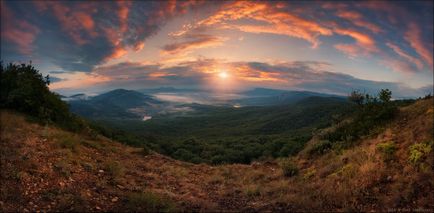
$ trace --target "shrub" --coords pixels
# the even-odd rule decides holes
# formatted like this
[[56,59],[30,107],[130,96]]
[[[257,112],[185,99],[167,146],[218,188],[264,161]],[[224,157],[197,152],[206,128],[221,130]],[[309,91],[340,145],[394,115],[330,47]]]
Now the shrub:
[[422,162],[428,155],[431,152],[433,143],[431,140],[431,142],[417,143],[410,146],[410,151],[408,161],[413,164],[416,165]]
[[283,173],[283,175],[287,177],[291,177],[297,175],[298,173],[298,169],[295,163],[293,162],[289,159],[285,159],[282,163],[281,161],[281,166]]
[[106,163],[106,169],[112,176],[116,178],[117,177],[121,176],[123,174],[124,170],[123,166],[118,162],[116,161],[110,161]]
[[84,121],[70,113],[67,103],[61,100],[60,96],[50,91],[48,87],[50,80],[49,76],[44,76],[30,64],[13,64],[11,63],[5,66],[0,62],[0,108],[4,108],[11,109],[22,112],[34,117],[40,122],[53,122],[68,130],[77,131],[83,130],[86,126]]
[[141,155],[146,156],[150,154],[151,154],[151,152],[149,148],[147,146],[143,145],[142,148],[142,150],[140,152]]
[[386,161],[392,160],[397,149],[395,144],[394,143],[389,141],[390,142],[386,142],[377,144],[377,150],[379,150],[382,154],[384,158],[385,162]]
[[331,142],[327,140],[323,140],[316,143],[308,150],[308,152],[310,155],[314,155],[316,154],[321,155],[323,154],[332,148],[332,144]]
[[140,212],[170,212],[174,211],[175,206],[173,202],[169,199],[163,198],[151,192],[143,192],[139,193],[134,193],[130,194],[127,198],[127,206],[130,210]]
[[252,198],[256,197],[261,195],[261,187],[258,185],[248,185],[245,189],[245,193],[247,197]]
[[69,150],[76,152],[78,151],[78,145],[80,142],[77,138],[76,136],[67,135],[63,135],[62,139],[61,137],[59,143],[61,148],[71,149]]
[[316,173],[316,169],[314,168],[310,168],[310,170],[309,168],[303,176],[303,179],[306,180],[310,179],[315,176]]
[[378,131],[379,127],[385,124],[395,116],[398,110],[397,105],[400,103],[396,101],[390,101],[392,96],[391,90],[384,89],[379,92],[377,96],[372,96],[368,94],[363,95],[363,94],[356,91],[349,96],[349,100],[357,104],[358,106],[351,117],[351,122],[337,127],[333,132],[330,132],[322,136],[323,139],[326,139],[332,142],[345,141],[348,145],[352,145],[354,141],[358,140],[363,136],[369,135]]

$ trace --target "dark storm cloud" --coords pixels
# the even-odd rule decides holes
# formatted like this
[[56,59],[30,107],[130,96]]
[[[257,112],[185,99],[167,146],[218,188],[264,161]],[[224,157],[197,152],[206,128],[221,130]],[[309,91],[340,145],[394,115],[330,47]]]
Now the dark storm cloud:
[[24,58],[34,58],[50,62],[68,71],[90,71],[96,65],[100,64],[106,60],[122,56],[127,48],[140,49],[147,38],[155,34],[167,20],[179,14],[185,13],[188,8],[197,6],[197,2],[185,2],[177,3],[173,1],[112,1],[101,3],[94,1],[89,2],[75,1],[2,1],[2,38],[1,42],[2,60],[20,60]]

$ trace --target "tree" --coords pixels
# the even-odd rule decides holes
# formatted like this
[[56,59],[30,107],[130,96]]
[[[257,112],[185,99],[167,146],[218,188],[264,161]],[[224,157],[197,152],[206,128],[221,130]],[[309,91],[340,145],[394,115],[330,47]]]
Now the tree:
[[378,96],[381,102],[386,103],[388,103],[391,99],[392,92],[388,89],[383,89],[379,92]]
[[45,122],[53,122],[58,124],[63,127],[74,131],[79,130],[84,128],[84,122],[69,112],[69,107],[65,102],[61,100],[59,95],[54,93],[49,90],[48,86],[50,82],[48,75],[44,77],[41,73],[30,64],[15,64],[11,63],[5,66],[0,62],[0,108],[10,109],[25,113]]
[[360,106],[363,105],[365,98],[364,94],[358,91],[359,90],[355,90],[353,91],[352,91],[350,95],[349,94],[348,98],[351,102],[355,103]]

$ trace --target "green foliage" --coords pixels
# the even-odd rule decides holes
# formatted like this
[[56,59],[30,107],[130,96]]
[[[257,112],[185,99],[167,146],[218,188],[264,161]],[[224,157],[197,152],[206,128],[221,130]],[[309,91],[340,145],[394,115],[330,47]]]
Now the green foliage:
[[[176,159],[197,163],[223,164],[228,163],[242,163],[246,164],[261,158],[275,158],[296,155],[311,138],[314,131],[329,126],[334,120],[342,117],[351,110],[352,106],[345,100],[341,98],[330,98],[312,97],[301,100],[295,104],[275,106],[234,108],[230,107],[197,105],[191,106],[195,110],[188,114],[176,115],[157,115],[147,122],[112,118],[104,120],[105,124],[113,128],[101,127],[101,122],[94,128],[100,128],[99,132],[107,137],[121,141],[127,141],[128,144],[141,147],[142,143],[153,150]],[[138,137],[118,137],[124,135],[123,131],[134,134]]]
[[314,144],[308,151],[309,154],[312,155],[321,155],[323,154],[332,148],[333,145],[334,144],[327,140],[323,140]]
[[48,86],[50,82],[48,74],[45,78],[42,74],[31,65],[21,64],[21,65],[9,63],[6,67],[1,62],[0,67],[0,107],[19,111],[35,117],[41,122],[53,122],[68,130],[77,131],[84,129],[85,125],[84,121],[75,116],[69,112],[68,105],[60,99],[60,96],[49,91]]
[[69,134],[67,135],[62,134],[62,135],[59,139],[58,137],[59,143],[62,149],[63,148],[70,149],[72,151],[77,152],[78,150],[78,146],[80,143],[80,142],[76,136],[70,135]]
[[396,145],[392,142],[388,141],[390,142],[386,142],[377,144],[377,150],[379,150],[382,154],[385,161],[388,161],[393,159],[396,151],[397,149]]
[[421,143],[417,143],[410,146],[409,156],[408,161],[414,165],[417,165],[424,161],[427,157],[431,151],[433,146],[434,141],[426,141],[428,142]]
[[294,176],[298,174],[298,168],[296,164],[292,161],[290,159],[286,159],[282,161],[280,165],[281,165],[281,168],[285,177],[290,177]]
[[135,193],[131,193],[127,198],[127,208],[135,212],[171,212],[175,211],[175,204],[171,201],[167,199],[161,197],[151,192],[146,191],[148,192]]
[[365,95],[362,93],[356,90],[354,91],[352,91],[350,95],[348,97],[349,101],[350,101],[360,106],[363,105],[365,99]]
[[351,96],[363,97],[361,102],[356,102],[359,106],[350,117],[350,122],[337,127],[334,131],[325,134],[321,137],[333,143],[340,142],[345,142],[339,146],[342,147],[349,147],[356,141],[363,136],[371,134],[372,132],[388,122],[394,117],[398,110],[398,106],[403,104],[399,101],[394,102],[390,101],[391,97],[391,91],[387,89],[382,89],[379,93],[377,97],[366,94],[364,95],[356,91],[351,94],[349,98],[351,100],[356,98]]
[[392,96],[391,97],[392,93],[389,89],[381,89],[378,95],[379,100],[384,103],[386,103],[390,101]]

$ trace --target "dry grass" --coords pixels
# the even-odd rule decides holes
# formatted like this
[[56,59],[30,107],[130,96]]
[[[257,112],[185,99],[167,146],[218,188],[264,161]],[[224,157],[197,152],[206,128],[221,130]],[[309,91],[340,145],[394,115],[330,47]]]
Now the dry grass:
[[[1,187],[1,211],[47,210],[115,211],[135,210],[140,211],[176,210],[204,211],[386,211],[393,208],[434,209],[432,205],[434,184],[432,151],[424,152],[429,149],[416,144],[432,141],[432,100],[426,100],[402,109],[398,117],[378,136],[360,141],[359,146],[340,152],[328,152],[324,155],[312,156],[302,154],[290,160],[299,171],[290,178],[286,177],[279,164],[285,161],[256,162],[251,165],[226,165],[222,166],[194,165],[178,161],[156,154],[143,155],[137,154],[141,150],[114,143],[102,137],[86,138],[51,127],[43,134],[45,127],[27,122],[25,118],[2,110],[1,164],[5,166],[1,178],[7,187]],[[392,161],[384,162],[383,151],[377,149],[377,145],[392,140],[396,148]],[[414,160],[409,160],[412,149],[427,154]],[[413,161],[426,165],[423,169],[414,165]]]

